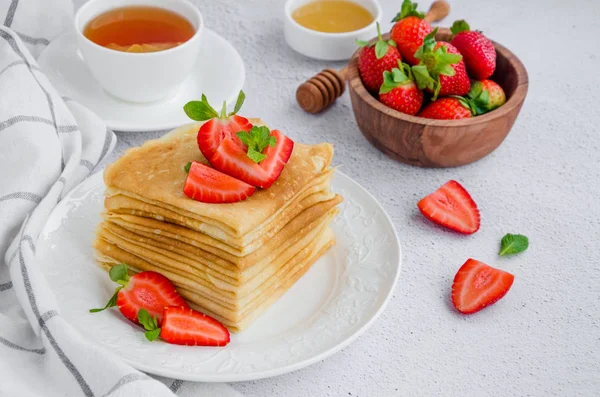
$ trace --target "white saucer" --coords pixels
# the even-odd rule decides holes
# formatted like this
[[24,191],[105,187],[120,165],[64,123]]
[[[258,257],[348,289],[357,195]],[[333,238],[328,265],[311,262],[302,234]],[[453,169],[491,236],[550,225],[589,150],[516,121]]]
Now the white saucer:
[[234,102],[245,80],[245,68],[240,55],[228,41],[209,29],[205,28],[202,37],[200,55],[193,71],[174,97],[147,104],[138,104],[120,100],[106,93],[94,79],[78,53],[75,34],[71,32],[63,34],[49,44],[38,59],[38,64],[61,95],[67,96],[86,106],[100,116],[111,129],[119,131],[148,131],[172,129],[190,121],[182,109],[189,100],[199,100],[203,92],[215,107],[219,108],[224,99],[229,103]]

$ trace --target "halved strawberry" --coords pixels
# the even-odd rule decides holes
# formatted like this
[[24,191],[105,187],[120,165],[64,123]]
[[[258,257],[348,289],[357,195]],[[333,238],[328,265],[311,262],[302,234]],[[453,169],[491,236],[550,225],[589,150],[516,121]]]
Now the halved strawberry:
[[457,272],[452,287],[452,301],[456,309],[460,312],[466,314],[474,313],[494,303],[500,299],[508,292],[512,285],[515,277],[511,274],[495,268],[473,259],[468,259]]
[[212,157],[224,138],[229,137],[235,138],[235,134],[240,131],[248,131],[252,128],[252,124],[246,118],[236,115],[243,103],[245,98],[243,91],[239,92],[234,111],[226,114],[226,102],[224,101],[220,116],[217,112],[208,102],[206,97],[203,93],[201,101],[190,101],[184,106],[184,110],[191,119],[198,121],[206,121],[199,129],[197,137],[197,143],[200,150],[208,161],[211,161]]
[[150,271],[144,271],[129,277],[126,264],[121,264],[112,267],[109,272],[111,280],[120,284],[113,295],[104,308],[89,310],[93,313],[105,310],[110,307],[118,306],[119,309],[124,316],[133,322],[138,323],[138,313],[141,308],[146,310],[161,323],[163,318],[163,309],[168,306],[188,307],[188,304],[179,295],[171,282],[164,276],[156,272]]
[[417,206],[426,218],[441,225],[464,234],[471,234],[477,231],[480,226],[480,216],[478,208],[467,191],[457,181],[451,180],[433,193],[420,200]]
[[[235,139],[230,137],[224,138],[210,162],[213,166],[221,171],[252,185],[262,188],[269,188],[278,178],[293,152],[294,142],[278,130],[269,131],[267,127],[253,126],[250,132],[240,132]],[[243,149],[241,149],[236,139],[242,142]]]
[[156,322],[148,313],[142,310],[139,313],[139,321],[147,331],[145,334],[148,340],[152,341],[159,337],[168,343],[181,345],[194,346],[226,346],[230,341],[230,333],[221,323],[211,317],[204,314],[185,307],[166,307],[164,310],[162,326],[159,328]]
[[192,162],[188,174],[184,187],[184,193],[189,197],[195,200],[207,203],[231,203],[241,201],[252,195],[256,191],[254,187],[244,182],[198,162]]

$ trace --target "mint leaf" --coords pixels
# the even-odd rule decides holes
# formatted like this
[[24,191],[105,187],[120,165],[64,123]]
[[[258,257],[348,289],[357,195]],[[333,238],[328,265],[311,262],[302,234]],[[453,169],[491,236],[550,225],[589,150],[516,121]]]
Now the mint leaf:
[[192,163],[190,162],[188,162],[184,167],[185,172],[188,173],[189,173],[190,169],[191,169]]
[[158,328],[150,331],[146,331],[144,334],[147,339],[147,340],[152,341],[156,340],[160,335],[161,330],[162,329]]
[[111,280],[115,282],[124,281],[128,281],[129,279],[127,267],[127,265],[123,263],[122,264],[116,265],[111,268],[109,272],[109,276]]
[[274,147],[276,144],[276,138],[272,136],[270,130],[264,126],[253,126],[250,132],[242,131],[237,132],[236,134],[243,144],[248,147],[247,156],[256,163],[263,161],[266,157],[262,152],[269,146]]
[[524,251],[528,248],[529,242],[527,237],[523,235],[517,234],[512,234],[508,233],[502,238],[501,243],[501,248],[498,255],[502,256],[516,254]]
[[241,108],[245,100],[245,93],[241,90],[240,90],[233,112],[231,112],[227,115],[230,116],[231,116],[238,113],[238,112]]
[[105,306],[106,307],[101,308],[97,308],[91,309],[88,311],[91,313],[95,313],[100,312],[108,308],[116,306],[117,299],[119,290],[123,287],[117,287],[113,295],[109,300]]
[[204,94],[202,96],[202,101],[190,101],[184,105],[184,110],[188,117],[193,120],[198,121],[203,121],[208,120],[212,118],[218,117],[216,110],[209,105]]
[[254,162],[259,163],[264,160],[267,156],[259,152],[255,149],[253,147],[249,147],[248,149],[247,156],[254,161]]

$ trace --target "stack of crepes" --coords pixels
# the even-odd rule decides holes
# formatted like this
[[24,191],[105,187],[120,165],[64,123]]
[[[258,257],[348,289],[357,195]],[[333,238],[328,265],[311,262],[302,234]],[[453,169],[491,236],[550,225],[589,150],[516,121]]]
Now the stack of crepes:
[[[105,171],[104,178],[106,186],[105,211],[94,245],[99,263],[107,270],[115,264],[126,263],[133,272],[152,270],[168,277],[191,307],[217,319],[233,332],[242,330],[287,291],[335,241],[329,224],[339,210],[336,206],[343,198],[330,191],[330,184],[334,171],[330,164],[333,154],[333,146],[325,143],[312,146],[296,143],[291,157],[278,180],[268,189],[258,190],[247,200],[231,204],[209,204],[195,201],[184,195],[183,188],[187,175],[184,167],[190,160],[208,164],[196,145],[196,134],[201,122],[176,129],[158,140],[148,141],[140,147],[129,150]],[[260,120],[250,120],[254,125],[261,125]]]

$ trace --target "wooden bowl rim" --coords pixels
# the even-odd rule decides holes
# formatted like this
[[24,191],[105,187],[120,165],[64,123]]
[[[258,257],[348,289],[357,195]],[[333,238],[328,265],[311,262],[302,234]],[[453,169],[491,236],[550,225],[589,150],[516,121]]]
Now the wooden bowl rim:
[[[517,87],[506,103],[497,109],[485,114],[476,117],[454,120],[441,120],[412,116],[395,110],[387,106],[380,102],[366,90],[359,75],[357,63],[358,59],[358,55],[361,49],[357,49],[350,59],[348,67],[348,82],[350,87],[356,92],[359,97],[373,108],[394,118],[408,122],[425,126],[454,126],[458,127],[465,126],[470,126],[488,122],[503,117],[521,105],[526,95],[528,88],[528,76],[526,68],[517,56],[505,47],[498,43],[492,40],[492,42],[497,52],[502,54],[515,69],[517,76]],[[443,33],[450,34],[449,28],[439,28],[438,34]],[[384,35],[384,39],[389,39],[389,33]],[[374,37],[371,42],[376,41]]]

